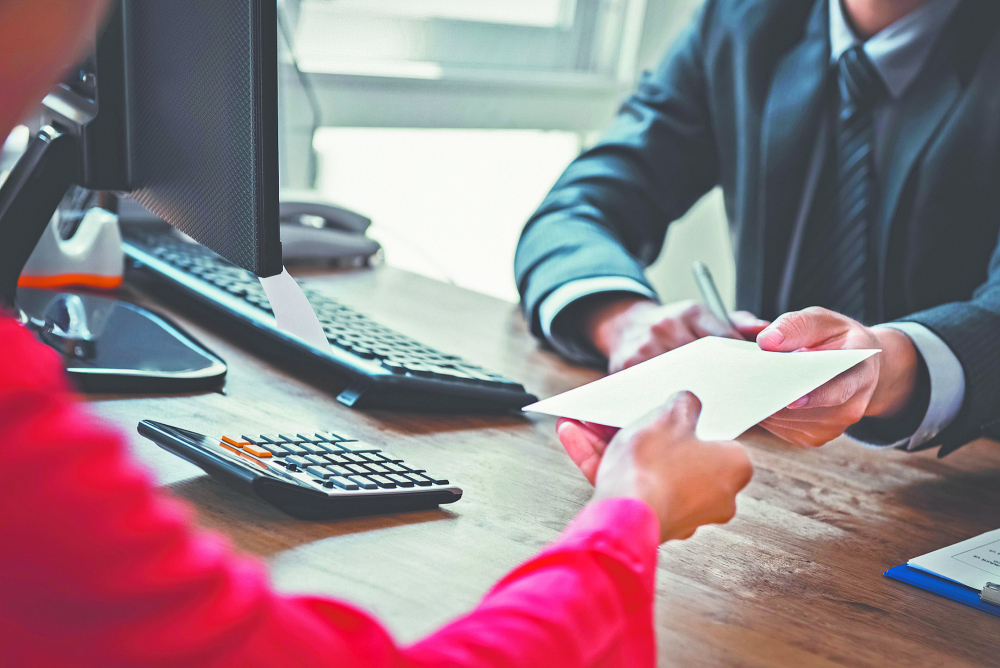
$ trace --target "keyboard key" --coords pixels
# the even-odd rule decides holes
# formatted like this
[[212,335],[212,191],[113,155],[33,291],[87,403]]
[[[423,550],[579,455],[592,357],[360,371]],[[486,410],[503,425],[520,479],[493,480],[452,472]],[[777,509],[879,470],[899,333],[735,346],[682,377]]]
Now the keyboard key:
[[308,441],[308,439],[303,439],[296,436],[291,436],[284,434],[280,434],[279,437],[283,442],[295,443],[299,443],[303,441]]
[[377,484],[363,477],[359,476],[351,476],[346,479],[351,481],[362,489],[370,490],[379,488]]
[[326,466],[327,470],[328,470],[337,475],[344,476],[354,475],[353,471],[350,470],[342,466],[330,464]]
[[323,457],[316,455],[309,454],[302,456],[302,458],[314,464],[321,466],[326,466],[329,462]]

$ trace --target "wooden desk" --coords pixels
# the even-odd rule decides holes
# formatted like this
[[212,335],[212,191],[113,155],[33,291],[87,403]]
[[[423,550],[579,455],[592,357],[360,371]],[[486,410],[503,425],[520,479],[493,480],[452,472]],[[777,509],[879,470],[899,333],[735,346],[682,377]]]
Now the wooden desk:
[[[202,523],[230,535],[237,546],[269,561],[278,588],[349,599],[373,612],[403,641],[413,640],[473,606],[494,581],[553,539],[588,499],[591,490],[555,439],[552,418],[454,417],[355,412],[334,402],[337,387],[327,378],[298,379],[185,318],[182,312],[165,309],[226,359],[230,369],[225,393],[166,398],[96,397],[92,408],[130,433],[138,455],[171,491],[195,504]],[[866,450],[846,439],[809,452],[787,447],[759,432],[746,438],[756,470],[732,524],[700,530],[694,539],[661,547],[657,618],[662,666],[927,666],[1000,665],[1000,619],[882,577],[882,572],[917,555],[1000,526],[1000,446],[979,441],[940,461],[931,453],[915,454]],[[274,432],[297,427],[344,431],[392,450],[450,479],[466,490],[463,500],[438,511],[327,523],[299,522],[201,475],[199,470],[135,435],[135,425],[146,417],[205,432]],[[572,367],[536,346],[515,306],[396,270],[384,269],[311,276],[313,286],[433,346],[468,357],[519,380],[544,397],[597,378],[597,373]]]

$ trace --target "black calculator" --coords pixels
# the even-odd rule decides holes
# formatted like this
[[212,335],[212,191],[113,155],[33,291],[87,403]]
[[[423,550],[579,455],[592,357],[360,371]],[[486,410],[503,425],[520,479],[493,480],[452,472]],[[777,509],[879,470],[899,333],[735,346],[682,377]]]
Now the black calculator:
[[145,419],[138,426],[138,432],[163,448],[198,466],[209,474],[244,492],[257,497],[300,519],[319,520],[430,509],[459,500],[463,491],[444,479],[406,462],[380,449],[332,432],[275,434],[271,435],[226,435],[216,438]]

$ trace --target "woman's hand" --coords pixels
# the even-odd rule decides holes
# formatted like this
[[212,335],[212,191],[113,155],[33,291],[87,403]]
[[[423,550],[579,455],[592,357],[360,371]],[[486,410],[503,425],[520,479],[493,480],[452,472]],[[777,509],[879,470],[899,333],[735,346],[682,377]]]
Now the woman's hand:
[[725,523],[735,515],[737,493],[749,482],[753,470],[744,448],[737,442],[709,442],[696,439],[695,428],[702,404],[691,393],[681,393],[674,397],[664,408],[649,415],[638,423],[620,431],[570,420],[560,420],[556,427],[559,437],[570,456],[596,488],[594,499],[625,497],[642,499],[655,511],[660,521],[661,541],[688,538],[701,525],[713,523]]

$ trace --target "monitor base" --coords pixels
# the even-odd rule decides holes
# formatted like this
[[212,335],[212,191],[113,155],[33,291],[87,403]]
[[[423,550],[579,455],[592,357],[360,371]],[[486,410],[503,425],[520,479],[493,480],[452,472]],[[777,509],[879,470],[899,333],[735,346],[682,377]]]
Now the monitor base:
[[121,300],[82,292],[56,291],[22,288],[17,291],[17,301],[27,325],[35,331],[43,341],[63,355],[69,377],[78,390],[85,393],[167,393],[171,394],[220,390],[224,385],[227,367],[223,360],[166,317]]

